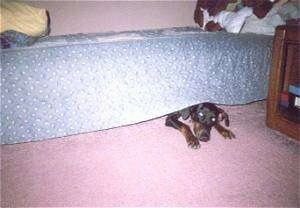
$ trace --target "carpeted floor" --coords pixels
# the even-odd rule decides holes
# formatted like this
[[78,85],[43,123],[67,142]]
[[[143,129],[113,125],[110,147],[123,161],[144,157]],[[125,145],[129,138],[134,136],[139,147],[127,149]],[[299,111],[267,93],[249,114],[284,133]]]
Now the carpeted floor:
[[224,140],[216,131],[212,131],[212,141],[203,144],[199,150],[188,149],[186,144],[179,132],[164,126],[164,117],[134,125],[97,132],[38,142],[2,146],[1,189],[2,206],[44,206],[153,206],[243,206],[300,207],[299,196],[299,164],[300,160],[299,143],[280,133],[267,128],[265,124],[265,102],[257,102],[249,105],[224,107],[230,115],[231,128],[235,133],[237,138],[233,140]]

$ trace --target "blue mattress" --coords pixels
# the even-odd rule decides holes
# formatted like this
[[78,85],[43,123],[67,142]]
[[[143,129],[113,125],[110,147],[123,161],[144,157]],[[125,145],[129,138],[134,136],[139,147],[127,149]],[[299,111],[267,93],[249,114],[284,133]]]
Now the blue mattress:
[[212,102],[218,104],[243,104],[267,98],[268,79],[271,60],[272,36],[251,34],[209,33],[193,27],[184,27],[153,30],[103,33],[99,34],[82,34],[47,37],[40,40],[30,47],[1,50],[1,144],[10,144],[48,139],[81,133],[96,131],[136,123],[165,115],[191,105],[203,102]]

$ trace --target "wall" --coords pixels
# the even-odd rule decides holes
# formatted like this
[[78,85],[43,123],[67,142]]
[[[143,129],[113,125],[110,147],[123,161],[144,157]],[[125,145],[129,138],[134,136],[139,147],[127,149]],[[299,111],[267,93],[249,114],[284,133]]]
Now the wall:
[[169,27],[180,26],[195,26],[193,18],[194,10],[196,6],[196,0],[188,1],[165,1],[159,0],[161,1],[29,1],[28,3],[34,6],[45,8],[49,11],[51,19],[51,35],[85,32],[121,31],[127,30],[144,29]]

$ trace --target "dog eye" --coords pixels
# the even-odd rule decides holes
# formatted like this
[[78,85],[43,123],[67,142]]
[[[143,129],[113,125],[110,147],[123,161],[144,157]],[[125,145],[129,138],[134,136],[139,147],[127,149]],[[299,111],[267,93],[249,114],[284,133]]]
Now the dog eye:
[[215,122],[216,120],[216,118],[214,117],[210,119],[212,120],[211,121]]
[[201,112],[200,111],[199,116],[203,117],[205,115]]

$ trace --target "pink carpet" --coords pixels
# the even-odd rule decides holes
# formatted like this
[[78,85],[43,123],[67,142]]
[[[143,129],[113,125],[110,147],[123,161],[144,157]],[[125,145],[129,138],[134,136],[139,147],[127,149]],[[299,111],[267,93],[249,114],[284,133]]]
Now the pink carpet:
[[257,102],[250,105],[225,107],[231,118],[231,129],[235,132],[237,139],[231,141],[223,139],[216,131],[212,131],[212,140],[207,143],[202,143],[202,147],[198,150],[189,149],[180,133],[164,126],[164,117],[135,125],[40,142],[27,143],[15,145],[2,145],[1,189],[2,207],[25,206],[126,206],[250,206],[264,206],[299,207],[299,147],[299,143],[265,126],[265,102]]

